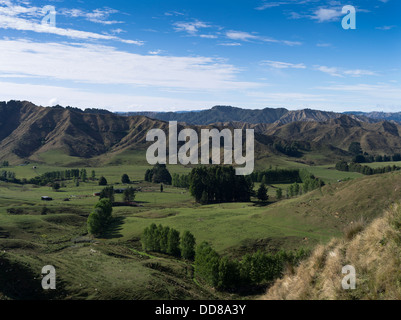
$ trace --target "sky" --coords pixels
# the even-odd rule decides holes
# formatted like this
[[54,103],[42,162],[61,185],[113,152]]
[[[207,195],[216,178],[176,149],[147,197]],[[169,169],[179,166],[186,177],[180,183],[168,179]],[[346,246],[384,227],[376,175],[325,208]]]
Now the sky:
[[[244,108],[255,109],[283,107],[292,110],[307,108],[339,112],[350,111],[377,111],[394,112],[401,111],[401,0],[366,0],[344,1],[296,0],[269,1],[263,0],[140,0],[89,1],[37,0],[0,0],[0,101],[27,100],[42,106],[62,105],[83,108],[100,108],[112,111],[180,111],[208,109],[216,105],[228,105]],[[349,11],[343,11],[344,5],[355,8],[355,29],[345,29],[342,24],[350,24]]]

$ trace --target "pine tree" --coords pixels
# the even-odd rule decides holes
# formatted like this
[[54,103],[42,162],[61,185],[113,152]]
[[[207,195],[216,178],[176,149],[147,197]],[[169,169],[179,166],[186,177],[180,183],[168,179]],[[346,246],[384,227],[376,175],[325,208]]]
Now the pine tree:
[[257,197],[260,201],[264,202],[268,200],[268,198],[267,191],[268,191],[264,183],[262,183],[259,188],[257,192]]

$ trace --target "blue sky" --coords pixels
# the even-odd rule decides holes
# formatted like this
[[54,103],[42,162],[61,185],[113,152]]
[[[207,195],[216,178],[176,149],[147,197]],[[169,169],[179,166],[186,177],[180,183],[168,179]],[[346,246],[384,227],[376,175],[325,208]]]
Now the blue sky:
[[[0,100],[28,100],[43,106],[59,104],[82,108],[95,107],[118,111],[154,110],[159,111],[205,109],[218,105],[229,105],[246,108],[284,107],[290,109],[308,108],[335,111],[401,111],[401,0],[322,1],[318,0],[295,0],[269,1],[259,0],[235,1],[217,0],[75,1],[51,0],[44,1],[12,0],[0,0]],[[341,11],[346,4],[356,8],[356,30],[342,28],[342,21],[346,14]],[[43,25],[42,20],[49,13],[42,11],[45,6],[55,7],[56,26]]]

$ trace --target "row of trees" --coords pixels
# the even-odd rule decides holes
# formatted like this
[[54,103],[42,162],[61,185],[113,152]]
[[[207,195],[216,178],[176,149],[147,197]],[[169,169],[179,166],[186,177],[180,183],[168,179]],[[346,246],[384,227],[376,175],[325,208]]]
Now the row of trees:
[[393,161],[396,162],[401,161],[401,156],[400,154],[396,154],[391,156],[385,155],[380,155],[372,156],[374,155],[359,154],[361,155],[357,155],[352,158],[352,162],[357,163],[364,163],[383,162],[389,162]]
[[264,182],[267,184],[280,183],[292,183],[296,182],[300,183],[301,181],[300,171],[297,169],[281,169],[275,168],[277,169],[269,169],[261,171],[254,171],[250,176],[253,182],[262,182],[265,178]]
[[211,166],[209,167],[203,166],[192,169],[190,176],[190,192],[197,202],[203,204],[218,202],[249,202],[254,191],[253,190],[254,184],[249,176],[236,176],[235,169],[231,166]]
[[143,250],[150,252],[158,252],[170,255],[176,257],[181,257],[188,260],[194,260],[195,276],[211,286],[223,290],[236,290],[243,286],[248,287],[271,281],[282,276],[286,265],[290,265],[295,266],[309,254],[304,249],[294,252],[281,251],[275,254],[270,254],[259,252],[245,255],[239,260],[222,257],[205,241],[196,247],[196,239],[189,231],[185,231],[181,236],[179,231],[167,226],[157,225],[153,223],[144,230],[141,239]]
[[[70,180],[86,182],[88,179],[88,174],[86,169],[68,169],[70,170],[60,171],[47,172],[41,175],[28,180],[24,180],[23,183],[25,183],[43,186],[53,183],[57,181],[63,181]],[[96,174],[94,170],[92,170],[91,177],[92,180],[95,180]]]
[[347,172],[357,172],[362,174],[367,175],[381,174],[401,170],[401,167],[395,166],[396,165],[390,166],[390,165],[383,167],[376,168],[372,168],[368,166],[359,164],[360,163],[352,163],[354,162],[349,163],[345,161],[341,161],[336,164],[336,170]]
[[195,248],[196,242],[195,238],[189,231],[185,231],[181,237],[180,232],[172,228],[168,227],[164,227],[161,225],[157,226],[154,223],[145,229],[141,238],[142,246],[145,251],[159,252],[177,257],[181,257],[188,260],[193,260],[195,256]]
[[1,170],[0,173],[0,181],[10,182],[15,183],[20,183],[20,181],[16,178],[16,174],[14,172],[3,170]]
[[272,281],[282,276],[286,265],[290,265],[295,266],[309,254],[304,249],[294,252],[281,251],[275,254],[263,253],[259,251],[253,254],[247,254],[240,260],[231,259],[227,257],[221,257],[206,241],[197,246],[195,257],[195,276],[201,279],[209,285],[217,288],[221,290],[237,290],[241,287],[248,287]]

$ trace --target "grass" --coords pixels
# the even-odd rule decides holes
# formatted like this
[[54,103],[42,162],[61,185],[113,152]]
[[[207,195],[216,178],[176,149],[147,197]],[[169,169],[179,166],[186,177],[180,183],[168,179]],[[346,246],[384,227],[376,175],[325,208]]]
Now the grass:
[[[87,299],[198,299],[234,298],[207,288],[200,287],[193,279],[192,264],[165,256],[142,253],[139,240],[144,228],[154,223],[172,227],[182,232],[188,230],[194,234],[198,243],[208,240],[219,253],[239,258],[245,253],[260,250],[272,252],[282,249],[312,248],[319,244],[326,244],[334,237],[341,237],[346,226],[359,219],[362,212],[367,221],[371,221],[387,206],[398,198],[401,187],[400,173],[393,173],[369,177],[332,170],[335,165],[309,166],[282,158],[272,158],[272,164],[280,162],[286,168],[305,168],[328,184],[323,188],[299,197],[275,202],[275,190],[279,187],[285,191],[287,185],[268,185],[270,201],[262,206],[259,202],[215,204],[201,206],[195,203],[187,190],[166,186],[161,194],[159,185],[142,182],[146,169],[150,168],[143,159],[144,152],[125,152],[114,157],[106,163],[92,161],[87,169],[89,177],[94,169],[98,178],[103,174],[111,185],[122,188],[121,175],[127,172],[135,187],[142,187],[142,192],[137,193],[136,200],[141,207],[115,207],[113,211],[114,220],[113,229],[102,239],[94,239],[86,232],[86,219],[98,199],[92,194],[101,190],[96,181],[89,181],[76,187],[71,180],[57,193],[49,187],[23,186],[0,182],[0,250],[5,250],[0,259],[24,267],[24,273],[29,277],[38,277],[39,267],[48,264],[56,265],[61,281],[61,287],[58,298]],[[16,172],[18,178],[31,178],[46,172],[84,167],[85,163],[81,159],[57,157],[57,153],[49,153],[41,157],[47,163],[33,162],[26,166],[14,166],[7,169]],[[171,173],[188,173],[191,169],[181,166],[168,166]],[[15,290],[10,289],[2,295],[11,298],[19,298]],[[53,196],[54,202],[41,202],[41,196]],[[336,182],[349,177],[356,179],[340,183]],[[40,215],[45,206],[49,211],[47,215]],[[17,216],[8,212],[21,212]],[[117,195],[117,202],[122,195]]]
[[[358,235],[343,239],[335,239],[325,246],[318,246],[309,259],[303,262],[292,274],[288,273],[284,278],[276,282],[274,286],[268,290],[263,299],[271,300],[284,299],[290,300],[309,299],[325,300],[329,299],[336,300],[397,300],[401,299],[400,266],[400,247],[401,231],[399,227],[401,212],[399,205],[395,205],[386,210],[383,215],[368,225],[364,231],[358,231]],[[356,273],[356,290],[343,290],[341,284],[344,276],[341,272],[342,268],[347,265],[354,266]]]

